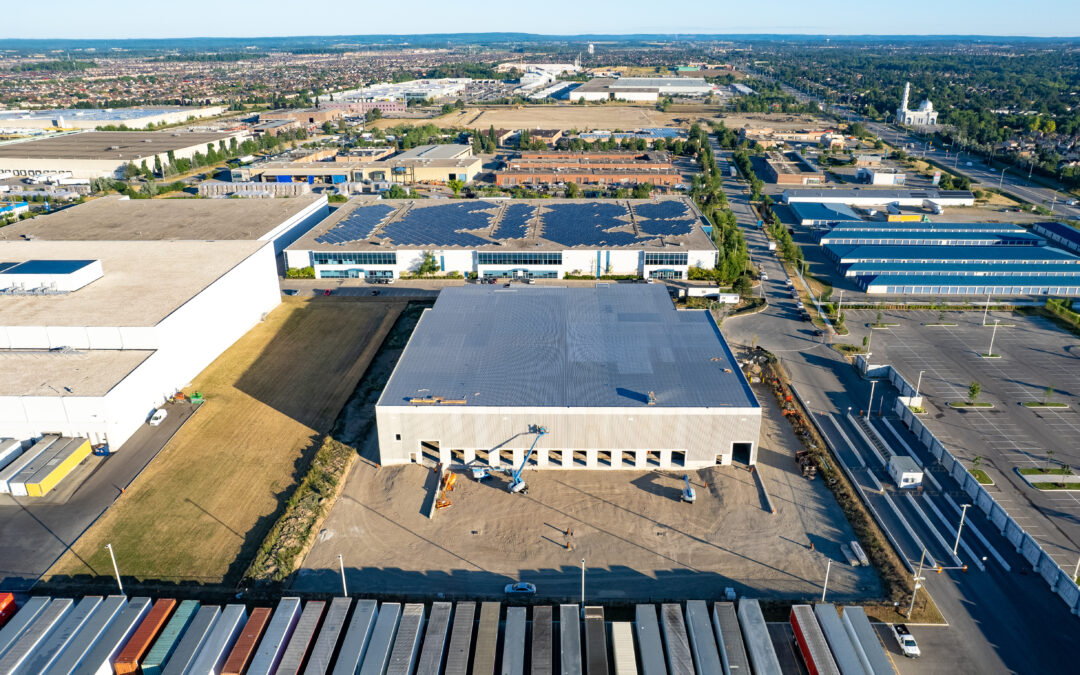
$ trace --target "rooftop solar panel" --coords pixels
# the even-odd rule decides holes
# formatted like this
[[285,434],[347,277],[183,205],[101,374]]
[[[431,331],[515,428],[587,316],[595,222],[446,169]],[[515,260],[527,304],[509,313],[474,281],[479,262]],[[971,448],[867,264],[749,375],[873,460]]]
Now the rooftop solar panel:
[[488,211],[493,208],[490,203],[475,203],[441,204],[430,207],[413,208],[400,219],[384,226],[381,235],[395,245],[424,245],[473,247],[492,243],[487,240],[463,230],[482,230],[490,227],[492,216]]
[[633,233],[622,231],[613,232],[608,230],[627,226],[628,222],[617,218],[628,215],[627,209],[623,204],[600,203],[574,204],[552,204],[542,216],[543,228],[541,234],[543,238],[568,247],[583,246],[624,246],[636,244],[639,240]]
[[686,220],[694,218],[684,202],[678,201],[668,200],[654,203],[650,203],[640,204],[634,207],[635,212],[638,217],[654,220],[669,220],[673,219]]
[[384,204],[374,204],[374,205],[358,207],[346,216],[325,233],[314,239],[318,243],[343,243],[367,239],[383,220],[391,213],[395,211],[397,207]]
[[511,204],[506,208],[500,221],[492,236],[496,239],[513,239],[526,237],[529,222],[535,215],[537,208],[527,204]]

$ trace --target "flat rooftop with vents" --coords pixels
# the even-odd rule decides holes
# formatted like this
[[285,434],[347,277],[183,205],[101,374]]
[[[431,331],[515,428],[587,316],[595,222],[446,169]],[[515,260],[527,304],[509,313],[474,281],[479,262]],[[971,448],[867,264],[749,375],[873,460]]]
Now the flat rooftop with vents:
[[445,288],[433,308],[424,313],[376,406],[381,464],[431,461],[462,465],[477,461],[495,466],[521,462],[536,434],[529,430],[542,425],[548,431],[538,444],[537,468],[594,468],[697,467],[755,461],[761,408],[712,316],[704,310],[676,310],[662,285],[599,284],[592,288],[471,286]]

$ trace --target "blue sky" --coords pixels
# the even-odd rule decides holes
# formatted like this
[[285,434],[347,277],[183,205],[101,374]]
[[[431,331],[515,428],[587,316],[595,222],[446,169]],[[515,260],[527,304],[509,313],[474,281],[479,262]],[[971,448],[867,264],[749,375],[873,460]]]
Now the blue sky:
[[779,33],[844,34],[932,34],[1080,36],[1080,0],[1039,0],[1024,2],[998,0],[836,0],[824,3],[789,0],[754,2],[743,0],[682,0],[674,3],[634,0],[456,0],[408,0],[398,3],[373,0],[329,0],[310,2],[291,0],[183,0],[167,3],[138,0],[46,0],[42,3],[3,2],[0,38],[123,38],[255,36],[508,31],[557,34],[600,33]]

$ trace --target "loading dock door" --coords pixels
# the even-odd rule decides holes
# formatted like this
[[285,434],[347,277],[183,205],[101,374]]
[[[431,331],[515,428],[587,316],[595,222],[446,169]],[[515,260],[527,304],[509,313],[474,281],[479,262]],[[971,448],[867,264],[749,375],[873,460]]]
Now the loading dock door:
[[751,456],[753,445],[752,443],[733,443],[732,448],[732,461],[744,464],[749,466],[751,463]]

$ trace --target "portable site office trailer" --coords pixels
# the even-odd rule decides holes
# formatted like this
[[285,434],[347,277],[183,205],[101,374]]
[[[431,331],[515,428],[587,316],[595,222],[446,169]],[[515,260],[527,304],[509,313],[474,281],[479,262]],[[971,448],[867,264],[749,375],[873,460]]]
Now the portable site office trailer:
[[452,633],[446,660],[445,675],[467,675],[469,659],[471,651],[475,611],[476,606],[474,602],[458,602],[455,608]]
[[423,604],[417,603],[410,603],[403,607],[402,614],[387,666],[386,675],[412,675],[419,652],[420,642],[423,631],[425,614]]
[[609,669],[609,662],[607,650],[607,638],[603,607],[593,606],[584,608],[585,617],[584,624],[586,657],[585,662],[587,675],[608,675]]
[[48,435],[43,437],[16,458],[0,471],[0,494],[11,494],[10,481],[30,463],[58,441],[61,437],[54,435]]
[[267,627],[263,637],[247,671],[247,675],[272,675],[279,664],[283,655],[287,644],[299,620],[300,614],[300,599],[295,597],[284,597],[279,600],[278,605]]
[[668,664],[670,675],[695,675],[694,665],[680,605],[673,603],[666,603],[661,606],[661,626],[667,650]]
[[113,664],[128,642],[133,636],[151,610],[151,599],[144,597],[137,597],[130,600],[74,670],[74,675],[113,675]]
[[499,602],[482,602],[481,606],[473,655],[472,675],[493,675],[494,671],[498,641],[499,625],[501,606]]
[[242,675],[251,661],[263,632],[270,620],[271,612],[269,608],[260,607],[253,609],[226,660],[221,675]]
[[0,439],[0,471],[7,466],[21,455],[23,451],[21,442],[15,439],[6,439]]
[[433,602],[423,641],[423,645],[416,671],[416,675],[440,675],[447,646],[452,606],[451,602]]
[[237,604],[230,604],[225,607],[218,616],[189,670],[189,675],[220,675],[230,651],[242,632],[247,619],[246,606]]
[[769,637],[768,630],[757,600],[744,598],[738,602],[737,615],[751,665],[755,675],[783,675],[775,650]]
[[304,604],[304,608],[286,647],[274,675],[297,675],[300,670],[309,651],[325,607],[325,601],[309,601]]
[[72,611],[68,613],[63,622],[59,624],[30,656],[21,668],[21,672],[32,673],[45,673],[57,659],[65,647],[83,627],[97,609],[102,601],[102,596],[86,596],[75,605]]
[[713,606],[712,620],[725,675],[747,675],[751,673],[750,665],[733,603],[729,602],[716,602]]
[[638,675],[636,650],[634,645],[633,626],[631,622],[611,622],[611,635],[612,657],[614,668],[614,675]]
[[841,675],[813,611],[809,605],[793,605],[789,617],[797,645],[810,675]]
[[667,675],[667,667],[665,663],[663,646],[655,606],[650,604],[640,604],[636,606],[635,621],[635,627],[638,645],[638,652],[641,658],[642,675]]
[[524,675],[526,626],[527,620],[527,610],[523,607],[509,607],[507,611],[503,642],[501,675]]
[[384,602],[381,606],[367,649],[360,671],[360,675],[384,675],[389,659],[401,612],[401,605],[397,603],[388,603]]
[[814,613],[834,658],[841,675],[865,675],[862,663],[850,638],[841,621],[835,606],[830,603],[821,603],[814,606]]
[[325,675],[328,671],[345,625],[345,621],[352,604],[352,599],[345,597],[337,597],[332,600],[321,629],[312,648],[310,657],[304,671],[305,675]]
[[50,675],[70,675],[104,636],[109,628],[123,612],[127,599],[123,596],[108,596],[97,607],[80,629],[65,646],[62,652],[52,664],[50,668]]
[[333,675],[355,675],[366,654],[367,647],[378,615],[377,603],[373,600],[358,600],[351,620],[344,636],[335,664]]
[[70,598],[53,599],[0,659],[0,673],[9,674],[27,662],[35,650],[46,641],[50,633],[60,625],[71,611],[74,604]]
[[534,606],[532,610],[532,622],[530,652],[530,675],[552,675],[553,636],[552,631],[552,619],[553,611],[551,606]]
[[685,622],[688,636],[698,675],[722,675],[723,669],[706,603],[700,600],[690,600],[686,602]]
[[854,606],[844,606],[841,611],[841,620],[850,637],[862,664],[868,675],[893,675],[894,669],[877,635],[867,617],[862,607]]
[[220,606],[204,606],[199,608],[177,644],[171,656],[166,660],[163,675],[186,675],[195,661],[197,655],[209,637],[221,611]]
[[582,675],[581,656],[581,632],[579,618],[579,606],[575,604],[564,604],[559,606],[559,624],[561,675]]
[[22,634],[48,605],[50,601],[50,597],[38,596],[30,599],[4,626],[0,633],[0,658],[4,655]]

